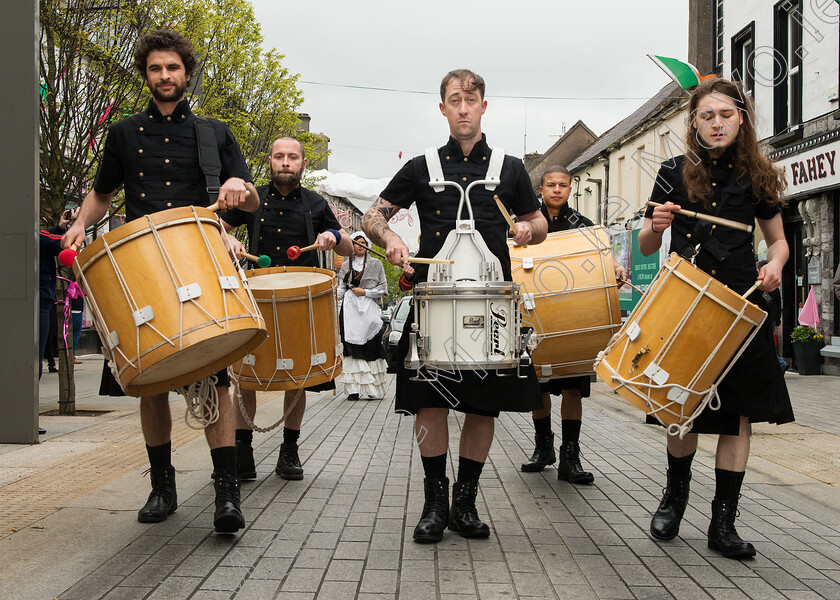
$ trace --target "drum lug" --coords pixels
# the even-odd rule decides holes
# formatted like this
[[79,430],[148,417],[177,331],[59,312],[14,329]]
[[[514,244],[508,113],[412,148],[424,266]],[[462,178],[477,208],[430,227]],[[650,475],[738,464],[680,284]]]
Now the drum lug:
[[113,349],[119,345],[119,337],[116,331],[111,331],[108,335],[106,340],[107,346],[108,344],[109,349]]
[[553,374],[553,369],[551,365],[541,365],[541,375],[548,378]]
[[317,353],[311,355],[311,359],[310,362],[311,366],[316,366],[327,363],[326,353]]
[[680,405],[684,405],[689,396],[689,392],[683,389],[677,387],[673,387],[669,389],[667,395],[667,399]]
[[522,295],[523,303],[523,308],[527,310],[534,310],[535,306],[534,294],[530,293],[526,293]]
[[284,370],[289,371],[294,369],[294,359],[276,359],[276,370]]
[[[408,354],[405,360],[405,367],[410,370],[416,370],[420,368],[421,364],[418,351],[418,347],[421,342],[417,341],[420,339],[417,331],[412,331],[409,335],[409,343]],[[411,325],[413,330],[416,326],[416,323]]]
[[628,337],[631,341],[635,341],[641,333],[641,329],[637,322],[632,322],[628,327],[626,332]]
[[151,305],[148,305],[138,310],[132,312],[132,316],[135,324],[135,326],[139,326],[150,321],[154,318],[154,311]]
[[200,297],[202,292],[199,283],[193,283],[186,286],[180,287],[176,289],[176,292],[181,303]]
[[534,266],[534,262],[532,257],[524,257],[522,260],[522,268],[525,270],[529,270],[533,268]]
[[335,350],[335,356],[337,357],[342,355],[343,353],[343,343],[340,342],[336,345]]
[[234,276],[220,276],[219,279],[221,289],[226,290],[237,289],[240,287],[237,278]]
[[660,386],[664,385],[668,381],[670,374],[655,363],[652,362],[644,369],[643,374],[656,384]]

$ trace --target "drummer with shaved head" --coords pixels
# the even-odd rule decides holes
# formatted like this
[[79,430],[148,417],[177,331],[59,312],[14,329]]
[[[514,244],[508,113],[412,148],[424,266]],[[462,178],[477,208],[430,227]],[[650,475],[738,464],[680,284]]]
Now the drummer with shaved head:
[[[344,256],[353,254],[353,245],[348,234],[342,228],[324,197],[300,185],[307,162],[305,148],[296,136],[282,136],[273,142],[268,159],[271,183],[258,187],[259,207],[255,213],[233,209],[221,215],[222,224],[228,232],[242,225],[247,228],[249,254],[269,256],[272,266],[319,267],[319,252],[306,252],[294,259],[287,254],[290,247],[300,247],[317,244],[317,251],[334,251]],[[275,471],[282,479],[301,480],[304,473],[298,451],[298,442],[306,405],[306,391],[318,392],[335,389],[334,380],[301,389],[285,390],[283,439],[278,456]],[[236,445],[239,478],[254,480],[257,476],[253,452],[253,431],[241,413],[237,410]],[[237,388],[249,419],[253,422],[256,412],[256,391]],[[241,259],[244,246],[237,242],[233,246]]]
[[[125,197],[125,213],[127,222],[171,207],[208,206],[217,199],[222,207],[238,207],[248,212],[257,209],[257,195],[247,165],[236,141],[227,125],[212,119],[198,119],[191,110],[185,93],[196,66],[196,58],[191,41],[174,30],[160,29],[141,36],[135,47],[135,65],[153,95],[145,111],[110,125],[92,191],[84,199],[78,218],[63,238],[62,245],[81,247],[85,239],[85,230],[97,224],[106,214],[117,192],[123,190]],[[145,505],[138,513],[138,521],[146,523],[162,522],[177,509],[175,470],[171,463],[171,416],[167,393],[140,397],[140,418],[149,459],[152,490]],[[246,526],[240,507],[239,481],[236,475],[236,454],[234,446],[234,407],[230,402],[227,369],[223,369],[209,382],[216,387],[219,409],[219,419],[205,428],[215,472],[216,510],[214,516],[215,530],[230,533]],[[199,135],[203,135],[207,146],[216,148],[220,167],[218,177],[211,186],[199,160]],[[124,395],[106,362],[100,395]]]
[[[546,236],[546,224],[522,161],[490,148],[481,129],[481,119],[487,107],[484,79],[472,71],[461,69],[449,72],[441,81],[439,109],[449,124],[449,142],[407,162],[366,213],[361,225],[374,242],[386,248],[386,255],[392,264],[404,265],[409,255],[405,242],[388,225],[388,220],[401,209],[416,205],[421,229],[419,256],[432,258],[439,252],[456,223],[460,192],[451,186],[431,187],[432,173],[465,189],[471,182],[493,178],[500,182],[492,191],[483,184],[473,187],[470,194],[475,225],[490,251],[501,264],[504,281],[512,281],[506,238],[508,227],[492,196],[497,195],[508,209],[518,215],[513,241],[518,244],[539,244]],[[529,411],[540,407],[539,390],[533,368],[526,369],[526,378],[500,377],[494,372],[483,373],[461,368],[456,376],[429,381],[435,377],[425,366],[413,371],[405,367],[409,335],[415,317],[411,311],[397,351],[396,412],[415,415],[415,431],[423,465],[425,502],[422,514],[413,533],[416,543],[441,542],[446,527],[466,538],[486,538],[491,533],[487,524],[480,519],[475,505],[479,479],[492,443],[496,417],[503,411]],[[447,418],[450,408],[464,415],[460,438],[457,480],[453,485],[451,508],[449,504],[449,480],[446,475],[449,438]],[[414,283],[427,281],[428,271],[421,263],[414,274]]]

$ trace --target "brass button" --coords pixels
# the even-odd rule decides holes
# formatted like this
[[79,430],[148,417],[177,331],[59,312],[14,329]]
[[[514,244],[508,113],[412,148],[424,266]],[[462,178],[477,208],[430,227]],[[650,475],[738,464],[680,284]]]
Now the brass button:
[[436,210],[435,213],[436,215],[440,215],[440,210]]
[[468,162],[468,158],[466,157],[464,157],[464,162]]
[[139,172],[139,177],[143,177],[144,175],[144,173],[143,172]]
[[278,247],[276,249],[277,251],[281,251],[279,250],[282,248]]
[[729,164],[728,166],[730,169],[734,167],[734,166],[733,164]]
[[171,119],[172,121],[171,116],[167,116],[166,119],[167,121],[171,121]]
[[139,127],[139,131],[142,132],[144,131],[144,129],[141,125],[141,127]]
[[164,142],[168,143],[171,140],[168,138],[166,138],[165,137]]
[[153,118],[153,116],[151,113],[148,115],[151,120]]
[[691,235],[693,234],[690,233],[686,234],[687,239],[688,238],[690,238],[693,236]]
[[711,185],[714,187],[716,187],[717,183],[716,185],[716,182],[712,182]]
[[484,156],[483,159],[484,160],[486,161],[487,160],[487,156]]
[[467,177],[462,177],[462,181],[467,181]]
[[715,275],[716,274],[716,270],[713,269],[711,272],[712,275]]
[[179,115],[180,120],[181,119],[184,119],[185,118],[184,115]]
[[436,232],[435,235],[437,237],[441,236],[440,235],[440,232]]
[[278,228],[277,231],[279,233],[282,231],[281,228]]
[[167,181],[165,182],[166,186],[170,186],[171,184],[171,182],[169,181]]
[[143,153],[143,149],[141,148],[139,149],[138,150],[138,154],[142,154]]
[[711,229],[714,229],[712,230],[716,229],[716,225],[713,224],[711,227]]
[[450,160],[450,156],[446,156],[445,159],[445,160],[449,161],[447,160]]
[[261,236],[260,235],[259,240],[262,240],[264,238]]
[[268,206],[268,203],[266,202],[265,201],[264,206]]
[[283,216],[284,212],[283,214],[283,211],[280,211],[279,214],[281,216]]
[[716,207],[717,205],[716,201],[715,203],[714,201],[712,204],[712,207]]
[[172,203],[170,202],[166,204],[168,205],[166,206],[171,207],[172,205]]
[[141,193],[140,196],[141,198],[145,198],[146,194],[145,196],[145,193]]
[[716,160],[711,161],[713,162],[713,165],[717,165],[718,163],[718,161]]
[[165,159],[165,163],[168,164],[170,163],[170,159],[166,158],[168,159]]
[[263,222],[264,222],[264,218],[261,218],[260,221]]

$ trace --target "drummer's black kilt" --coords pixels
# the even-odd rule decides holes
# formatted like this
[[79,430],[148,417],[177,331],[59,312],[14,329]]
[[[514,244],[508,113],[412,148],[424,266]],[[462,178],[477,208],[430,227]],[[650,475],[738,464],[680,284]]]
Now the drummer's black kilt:
[[[108,365],[108,359],[105,358],[100,383],[99,396],[110,396],[115,397],[126,396],[122,388],[110,369]],[[230,377],[226,368],[215,373],[218,379],[216,387],[230,387]],[[325,389],[334,389],[334,385],[330,388],[322,388]]]
[[[408,350],[411,326],[414,321],[413,307],[407,319],[397,350],[396,358],[397,364],[395,412],[416,414],[420,408],[446,408],[465,413],[497,417],[501,411],[528,412],[542,408],[542,401],[538,382],[532,366],[520,369],[521,380],[514,370],[500,373],[490,370],[478,372],[462,369],[450,371],[430,370],[422,368],[418,371],[406,369],[404,363]],[[410,378],[418,375],[427,380],[438,378],[436,382],[426,381],[411,381]]]
[[563,390],[577,390],[581,392],[581,397],[586,398],[590,397],[591,387],[591,381],[589,376],[576,376],[569,377],[550,379],[539,384],[542,393],[548,393],[555,396],[560,396]]
[[[783,373],[775,353],[772,325],[768,317],[748,346],[721,382],[718,388],[721,404],[720,410],[711,410],[708,406],[693,422],[691,433],[738,435],[740,416],[746,416],[753,422],[766,422],[780,424],[794,421],[794,416]],[[756,291],[748,299],[766,312],[769,308],[761,293]],[[655,418],[648,416],[646,422],[658,424]]]

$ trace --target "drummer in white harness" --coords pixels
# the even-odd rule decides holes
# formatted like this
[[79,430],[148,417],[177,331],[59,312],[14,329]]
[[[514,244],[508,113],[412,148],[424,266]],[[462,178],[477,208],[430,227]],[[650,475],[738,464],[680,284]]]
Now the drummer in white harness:
[[[441,84],[441,112],[448,120],[451,136],[447,145],[411,160],[400,170],[365,215],[361,225],[374,242],[384,247],[390,263],[404,265],[410,253],[404,241],[388,227],[388,220],[401,209],[416,203],[421,227],[419,257],[451,258],[456,263],[429,269],[419,264],[414,277],[416,295],[424,296],[410,313],[397,353],[397,387],[395,408],[398,412],[416,414],[415,431],[424,468],[425,503],[422,516],[414,532],[415,542],[439,542],[447,526],[464,537],[489,537],[489,527],[478,518],[475,504],[478,480],[492,442],[495,418],[502,411],[531,411],[541,404],[538,385],[532,368],[519,368],[521,343],[518,328],[517,288],[512,282],[506,239],[508,227],[494,200],[494,194],[518,216],[514,240],[518,245],[540,243],[546,236],[546,225],[522,162],[497,149],[491,153],[479,126],[486,107],[484,79],[469,70],[448,72]],[[445,455],[448,447],[447,413],[449,408],[465,413],[460,441],[459,466],[450,509]],[[435,310],[449,318],[435,319]],[[405,365],[407,355],[411,361],[411,370]],[[498,303],[489,298],[495,292]],[[468,189],[471,202],[465,200]]]

